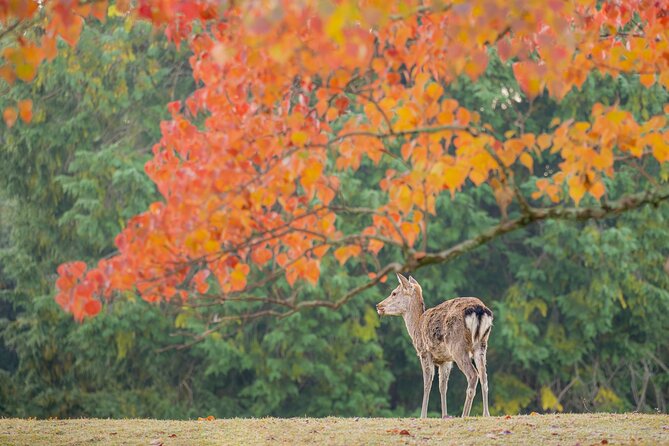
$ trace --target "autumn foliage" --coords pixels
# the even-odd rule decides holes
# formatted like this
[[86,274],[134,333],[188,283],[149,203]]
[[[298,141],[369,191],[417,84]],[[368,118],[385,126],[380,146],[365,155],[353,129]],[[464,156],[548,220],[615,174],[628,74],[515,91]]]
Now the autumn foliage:
[[[164,198],[130,221],[116,240],[118,253],[89,270],[82,261],[59,266],[56,301],[79,320],[100,312],[101,302],[119,292],[135,292],[152,302],[214,293],[242,297],[271,278],[282,277],[292,286],[299,281],[317,285],[322,257],[332,254],[342,266],[353,256],[370,259],[370,286],[398,267],[414,267],[425,255],[426,220],[436,215],[435,200],[441,194],[455,194],[465,186],[491,185],[504,219],[513,203],[532,220],[533,210],[559,205],[582,205],[585,196],[605,204],[608,197],[604,179],[615,175],[616,159],[651,157],[661,164],[669,161],[669,135],[664,114],[641,122],[617,106],[595,105],[588,121],[552,121],[550,133],[500,132],[481,121],[476,110],[469,110],[445,94],[445,87],[463,75],[476,82],[494,55],[510,66],[527,102],[547,93],[558,101],[571,91],[580,89],[590,72],[614,76],[636,73],[644,86],[669,86],[669,1],[515,1],[477,0],[468,2],[345,0],[337,2],[234,2],[234,6],[212,1],[145,0],[115,3],[114,10],[165,25],[169,38],[191,45],[193,74],[200,86],[186,101],[168,104],[172,119],[162,123],[162,136],[145,168]],[[74,45],[85,17],[105,18],[108,3],[47,2],[45,34],[40,40],[17,38],[17,45],[5,49],[1,74],[7,81],[32,79],[39,63],[53,55],[57,35]],[[337,199],[342,171],[359,169],[364,158],[380,166],[388,159],[401,159],[404,170],[388,169],[378,185],[388,199],[376,209],[358,209]],[[531,196],[524,197],[514,183],[514,172],[538,170],[537,161],[550,154],[560,156],[559,170],[538,180]],[[6,26],[29,19],[38,13],[36,4],[0,1],[0,21]],[[367,215],[368,225],[362,232],[346,233],[338,223],[338,216],[349,211]],[[403,265],[374,263],[382,248],[393,245],[407,253]],[[31,107],[25,102],[3,112],[7,125],[30,120]],[[253,270],[261,273],[251,281]]]

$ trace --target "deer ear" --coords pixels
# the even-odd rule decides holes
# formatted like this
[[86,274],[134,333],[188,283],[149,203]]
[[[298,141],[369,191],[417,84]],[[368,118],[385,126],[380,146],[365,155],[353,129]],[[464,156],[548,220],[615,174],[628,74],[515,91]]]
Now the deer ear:
[[409,284],[409,282],[402,274],[398,273],[396,273],[401,286],[407,288]]
[[409,283],[416,285],[420,285],[419,284],[411,275],[409,278]]

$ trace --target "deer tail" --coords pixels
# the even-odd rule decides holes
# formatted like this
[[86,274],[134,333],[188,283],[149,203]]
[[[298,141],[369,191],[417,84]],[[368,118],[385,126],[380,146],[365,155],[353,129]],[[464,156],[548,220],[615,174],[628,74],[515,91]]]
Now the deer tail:
[[466,327],[469,329],[473,345],[474,344],[478,344],[483,340],[487,339],[493,324],[493,314],[491,310],[482,305],[474,305],[467,307],[464,311],[464,319]]

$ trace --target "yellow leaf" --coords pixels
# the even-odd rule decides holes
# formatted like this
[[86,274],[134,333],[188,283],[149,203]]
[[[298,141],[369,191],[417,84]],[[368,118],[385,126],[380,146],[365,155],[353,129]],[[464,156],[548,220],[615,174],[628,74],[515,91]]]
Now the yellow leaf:
[[412,207],[413,204],[412,199],[412,194],[410,188],[406,185],[400,185],[397,196],[397,204],[400,210],[404,212],[404,213],[408,213]]
[[444,182],[449,190],[453,191],[459,188],[464,182],[468,174],[468,170],[464,168],[456,166],[450,166],[445,168],[444,173]]
[[409,106],[403,106],[398,109],[396,113],[399,119],[396,124],[396,129],[400,131],[410,129],[416,127],[418,123],[418,118],[416,110]]
[[307,141],[308,139],[308,135],[303,131],[296,131],[291,134],[291,142],[295,145],[299,147],[303,147]]
[[219,243],[214,240],[209,239],[211,240],[207,240],[204,244],[203,247],[206,253],[210,254],[219,251],[220,247]]
[[533,169],[533,160],[531,156],[526,152],[525,152],[520,155],[520,161],[531,173]]
[[344,43],[343,29],[347,23],[352,23],[359,15],[352,1],[342,1],[332,14],[331,13],[325,24],[325,33],[336,42],[340,45]]
[[310,188],[321,176],[323,169],[323,165],[319,161],[315,160],[311,160],[303,172],[300,180],[302,185],[306,189]]
[[586,190],[585,186],[580,178],[573,175],[568,181],[569,189],[569,195],[574,201],[577,206],[584,195]]
[[649,142],[652,147],[653,154],[657,161],[661,163],[669,161],[669,145],[666,140],[661,137],[661,135],[654,133],[648,137]]
[[606,118],[611,122],[615,124],[619,124],[627,117],[628,113],[624,111],[618,110],[613,110],[606,115]]
[[118,10],[116,6],[117,5],[111,5],[108,7],[107,14],[110,17],[120,17],[124,15],[124,13]]

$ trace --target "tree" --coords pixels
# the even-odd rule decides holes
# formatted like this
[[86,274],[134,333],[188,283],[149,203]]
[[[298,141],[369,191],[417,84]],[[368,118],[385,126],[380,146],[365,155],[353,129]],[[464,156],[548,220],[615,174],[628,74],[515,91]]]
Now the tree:
[[[101,311],[100,297],[135,290],[148,302],[196,296],[219,301],[259,301],[268,305],[251,315],[282,315],[313,306],[339,307],[353,296],[383,280],[388,273],[449,261],[503,234],[540,220],[603,218],[669,198],[669,191],[657,182],[669,156],[665,118],[661,115],[636,117],[615,103],[595,103],[587,119],[556,119],[534,130],[524,124],[538,97],[546,94],[556,101],[582,86],[590,72],[617,77],[622,73],[637,73],[643,85],[668,85],[666,50],[667,16],[665,2],[585,2],[556,5],[547,15],[543,5],[523,6],[488,0],[461,5],[404,3],[372,4],[345,1],[331,6],[286,3],[269,12],[251,4],[231,8],[190,37],[194,78],[203,85],[187,101],[171,103],[172,121],[163,124],[163,136],[146,168],[164,198],[133,219],[115,240],[119,252],[88,271],[82,261],[60,265],[57,301],[78,320]],[[429,221],[437,216],[435,204],[439,195],[485,185],[491,188],[498,204],[499,222],[467,240],[428,251]],[[446,95],[444,89],[462,76],[477,81],[494,52],[510,67],[519,86],[508,99],[519,104],[519,116],[513,127],[482,122],[480,110],[470,110]],[[299,282],[317,285],[322,259],[330,250],[341,264],[359,257],[358,271],[370,279],[334,300],[296,300],[296,293],[258,294],[255,290],[282,277],[292,286]],[[384,174],[377,181],[384,195],[373,207],[359,207],[356,198],[342,195],[341,172],[361,169],[363,154]],[[623,162],[636,162],[649,178],[635,193],[617,197],[605,185]],[[539,174],[532,191],[521,191],[518,178]],[[382,266],[378,253],[395,248],[402,256]],[[342,231],[348,218],[365,223],[351,232]]]
[[[99,297],[136,289],[148,302],[200,294],[219,300],[258,300],[276,308],[261,310],[254,315],[279,314],[313,306],[339,307],[351,297],[381,281],[390,272],[448,261],[498,236],[540,220],[601,218],[666,199],[669,193],[654,180],[669,156],[664,116],[637,118],[615,104],[595,104],[587,120],[554,121],[534,132],[526,128],[522,111],[512,129],[503,129],[482,121],[479,111],[471,110],[444,94],[444,88],[462,76],[477,81],[494,51],[512,69],[522,93],[511,96],[528,112],[538,96],[546,94],[558,101],[573,89],[579,89],[591,71],[613,76],[635,72],[644,86],[668,85],[666,49],[667,11],[666,2],[587,2],[555,5],[547,14],[544,5],[518,5],[492,0],[460,4],[386,3],[345,1],[334,4],[284,4],[268,11],[253,3],[216,9],[207,2],[139,3],[133,11],[157,24],[166,23],[176,41],[187,36],[194,53],[194,77],[204,85],[187,102],[171,104],[172,121],[163,126],[163,137],[146,169],[164,196],[132,221],[117,239],[118,254],[88,271],[81,261],[60,266],[57,301],[78,319],[100,312]],[[489,184],[499,205],[500,222],[477,236],[434,251],[427,250],[429,220],[435,216],[438,195]],[[288,283],[318,283],[321,259],[330,249],[341,263],[357,255],[365,259],[359,269],[371,279],[334,301],[296,301],[292,296],[258,296],[248,283],[262,274],[262,284],[283,276]],[[363,154],[382,168],[400,159],[401,169],[389,169],[378,183],[386,198],[373,208],[362,208],[340,194],[340,172],[359,169]],[[621,198],[608,193],[605,183],[623,162],[639,159],[654,162],[647,172],[651,187]],[[78,33],[59,29],[73,14],[92,15],[91,4],[76,4],[72,10],[34,6],[2,12],[19,24],[39,13],[48,14],[46,37],[59,35],[74,42]],[[366,221],[364,229],[345,234],[339,223],[351,214],[361,214]],[[541,175],[529,197],[516,185],[524,170]],[[17,68],[32,55],[20,38],[21,51],[4,52]],[[402,253],[401,261],[379,265],[379,251],[395,247]],[[122,13],[131,9],[124,1],[113,6]]]
[[[179,308],[175,318],[166,318],[164,309],[127,295],[118,297],[104,314],[87,324],[74,324],[70,315],[62,312],[52,297],[54,269],[65,259],[75,257],[90,261],[113,252],[113,237],[128,219],[159,197],[143,169],[153,141],[160,137],[160,120],[168,117],[164,104],[189,94],[194,88],[186,48],[178,50],[148,24],[114,16],[104,23],[86,23],[76,48],[60,43],[58,55],[40,68],[31,83],[16,82],[0,100],[0,108],[24,97],[34,101],[34,119],[30,124],[19,122],[2,134],[0,176],[0,380],[0,416],[40,417],[115,417],[192,418],[206,414],[221,416],[312,415],[380,415],[388,412],[386,391],[391,379],[376,338],[377,319],[370,309],[372,296],[336,313],[319,308],[281,321],[256,321],[209,338],[192,349],[175,349],[190,339],[180,334],[205,330],[194,309]],[[346,282],[345,272],[335,271],[341,284]]]
[[[133,20],[122,16],[101,27],[96,23],[85,25],[76,51],[61,45],[58,58],[40,68],[33,83],[15,82],[0,107],[27,96],[35,100],[34,121],[3,132],[0,235],[1,259],[0,341],[7,344],[0,372],[6,384],[0,392],[0,412],[11,416],[190,417],[204,415],[351,415],[416,414],[415,380],[419,378],[415,355],[399,325],[384,321],[381,331],[372,306],[386,290],[368,289],[338,311],[314,307],[280,319],[260,319],[213,329],[220,317],[242,317],[271,308],[261,299],[214,305],[219,302],[198,298],[170,307],[174,320],[160,316],[166,308],[136,301],[133,293],[119,294],[102,315],[86,324],[75,325],[58,311],[51,294],[51,273],[64,258],[81,258],[89,262],[113,252],[112,238],[128,218],[156,199],[149,179],[140,174],[149,144],[159,136],[158,122],[170,97],[183,97],[190,82],[184,52],[174,54],[144,26],[126,27]],[[480,295],[493,307],[498,322],[491,340],[492,397],[495,414],[550,410],[649,410],[666,408],[667,378],[667,280],[661,261],[667,254],[666,206],[649,207],[621,218],[572,223],[545,221],[497,238],[459,258],[419,271],[428,306],[455,295]],[[480,120],[502,133],[515,127],[520,113],[527,131],[540,134],[554,119],[588,121],[594,103],[617,104],[640,122],[662,112],[668,93],[659,84],[646,89],[637,75],[603,76],[595,73],[558,103],[545,93],[529,103],[515,100],[518,90],[512,69],[492,52],[486,71],[474,82],[463,76],[444,87],[444,94],[471,110],[479,110]],[[437,217],[428,219],[428,253],[474,237],[499,222],[499,205],[489,184],[476,188],[467,183],[456,195],[441,194],[434,200]],[[352,257],[342,266],[333,255],[323,256],[318,288],[277,279],[256,290],[256,297],[295,293],[296,301],[329,300],[368,281],[362,269],[365,257]],[[400,171],[408,167],[398,158],[386,158],[378,166],[363,156],[359,168],[341,171],[337,200],[354,199],[358,207],[375,208],[388,199],[378,185],[388,168]],[[652,158],[618,160],[615,177],[606,179],[607,192],[617,198],[653,185],[647,176],[664,185],[666,170],[657,170]],[[345,234],[359,233],[369,224],[365,214],[340,215],[335,224]],[[535,189],[536,179],[519,166],[513,181],[528,197]],[[402,247],[387,246],[377,255],[381,266],[403,257]],[[464,399],[458,373],[453,378],[451,407],[457,407]],[[557,167],[557,155],[543,160],[551,170]],[[203,341],[184,350],[190,334]],[[518,211],[514,203],[507,211],[512,218]],[[387,147],[398,154],[397,142]]]

